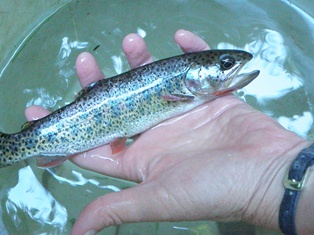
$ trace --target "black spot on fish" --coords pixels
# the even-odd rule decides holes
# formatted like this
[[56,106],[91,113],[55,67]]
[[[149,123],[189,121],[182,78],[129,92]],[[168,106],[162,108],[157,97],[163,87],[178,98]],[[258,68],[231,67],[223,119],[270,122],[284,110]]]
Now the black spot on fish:
[[61,143],[67,143],[68,141],[69,140],[65,137],[61,137],[61,139],[60,137]]
[[31,149],[35,147],[35,141],[32,139],[28,139],[25,141],[25,145],[27,149]]
[[57,123],[56,126],[57,131],[60,132],[61,132],[64,126],[62,123]]
[[55,141],[56,141],[56,135],[58,134],[54,133],[49,133],[45,135],[46,140],[51,143]]
[[133,98],[132,97],[128,97],[125,101],[125,104],[127,108],[131,111],[133,111],[135,106],[135,103]]
[[147,90],[146,89],[143,93],[143,97],[146,102],[149,102],[151,97],[150,96],[150,92]]
[[80,119],[86,119],[88,117],[88,113],[84,113],[80,115]]
[[111,122],[109,121],[104,121],[106,127],[107,126],[111,126]]
[[113,117],[117,117],[120,113],[120,108],[117,102],[113,101],[111,103],[111,109],[112,115]]
[[87,127],[86,132],[89,134],[93,134],[93,128],[91,127]]
[[96,124],[98,125],[102,123],[103,119],[102,113],[98,113],[94,115],[94,119]]

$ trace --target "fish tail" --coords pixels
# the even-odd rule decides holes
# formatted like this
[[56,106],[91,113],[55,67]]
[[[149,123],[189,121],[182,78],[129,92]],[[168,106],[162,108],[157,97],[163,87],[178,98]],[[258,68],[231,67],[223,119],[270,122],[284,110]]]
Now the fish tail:
[[13,164],[21,160],[23,156],[20,153],[19,141],[17,141],[16,136],[15,134],[8,134],[0,132],[0,168],[2,168]]

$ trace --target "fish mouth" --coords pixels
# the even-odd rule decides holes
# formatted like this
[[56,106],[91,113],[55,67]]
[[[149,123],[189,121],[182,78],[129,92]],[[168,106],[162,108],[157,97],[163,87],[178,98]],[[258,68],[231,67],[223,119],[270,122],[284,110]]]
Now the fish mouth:
[[247,85],[251,82],[259,75],[260,71],[258,70],[254,70],[250,72],[246,73],[243,73],[239,74],[239,73],[242,69],[242,68],[246,66],[248,62],[250,62],[253,57],[253,55],[247,52],[245,52],[246,54],[246,58],[235,66],[236,67],[232,68],[226,76],[227,78],[226,82],[224,84],[224,88],[226,89],[230,89],[235,88],[232,90],[235,90],[243,87]]
[[234,77],[232,81],[229,85],[229,86],[225,88],[215,92],[212,94],[216,97],[224,95],[234,91],[242,88],[249,84],[251,82],[259,75],[260,71],[258,70],[254,70],[252,71],[247,73],[243,73]]
[[258,70],[253,70],[253,71],[246,73],[239,74],[234,76],[233,77],[230,81],[231,81],[229,85],[228,84],[228,88],[237,88],[235,89],[241,88],[247,85],[255,79],[260,73],[260,71]]

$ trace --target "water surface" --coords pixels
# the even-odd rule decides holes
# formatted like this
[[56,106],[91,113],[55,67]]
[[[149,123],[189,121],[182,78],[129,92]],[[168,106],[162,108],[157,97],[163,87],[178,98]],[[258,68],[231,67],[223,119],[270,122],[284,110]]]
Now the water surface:
[[[88,51],[95,55],[107,77],[127,71],[129,67],[121,49],[122,38],[129,33],[135,32],[144,37],[154,58],[159,59],[180,54],[180,50],[173,40],[173,35],[176,30],[182,28],[192,31],[200,36],[214,49],[244,49],[254,54],[254,60],[245,68],[250,71],[254,69],[262,70],[260,76],[248,86],[236,94],[254,107],[278,120],[284,127],[310,140],[314,140],[313,119],[313,92],[314,84],[311,71],[314,66],[314,57],[312,52],[314,35],[314,22],[309,10],[303,12],[304,1],[244,1],[228,0],[207,1],[179,0],[165,1],[123,1],[87,0],[70,2],[48,17],[37,21],[23,37],[22,44],[11,51],[0,63],[0,106],[3,110],[0,114],[0,132],[17,132],[25,121],[23,113],[27,106],[35,104],[53,110],[61,107],[74,99],[75,95],[80,89],[75,72],[75,59],[80,52]],[[0,170],[1,200],[0,210],[2,234],[68,234],[80,210],[89,202],[98,196],[132,186],[132,183],[99,175],[78,168],[69,162],[50,170],[38,169],[32,160],[29,167],[25,162]],[[101,233],[104,234],[228,234],[228,229],[238,234],[253,233],[262,234],[268,232],[248,225],[238,224],[226,224],[199,221],[199,222],[165,223],[141,223],[108,228]]]

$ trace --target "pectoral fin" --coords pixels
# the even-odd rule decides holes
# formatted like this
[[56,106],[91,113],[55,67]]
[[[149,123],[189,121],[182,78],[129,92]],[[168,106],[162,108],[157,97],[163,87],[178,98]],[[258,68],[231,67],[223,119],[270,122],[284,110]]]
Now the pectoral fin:
[[214,92],[214,96],[218,96],[216,97],[221,96],[222,96],[232,92],[236,89],[225,89],[227,90],[218,91]]
[[120,137],[122,138],[118,138],[114,140],[114,141],[110,143],[111,151],[112,149],[112,154],[116,154],[120,152],[125,148],[126,144],[126,142],[127,138]]
[[70,157],[63,156],[59,156],[59,155],[57,156],[40,156],[36,158],[36,163],[38,167],[43,168],[48,168],[57,166],[61,164],[69,158]]
[[183,102],[181,101],[192,101],[195,97],[191,95],[175,93],[173,94],[167,94],[162,96],[163,99],[167,101],[177,102],[179,101]]

